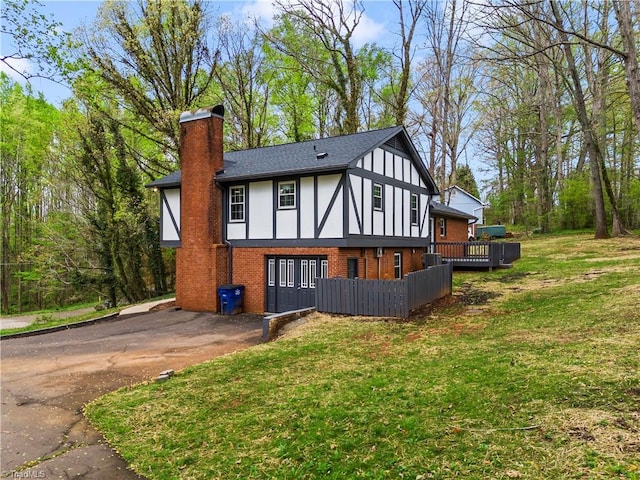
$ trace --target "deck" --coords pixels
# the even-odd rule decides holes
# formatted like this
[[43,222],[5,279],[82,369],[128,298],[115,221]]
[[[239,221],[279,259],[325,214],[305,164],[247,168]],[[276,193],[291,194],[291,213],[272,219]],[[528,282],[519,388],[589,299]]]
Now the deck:
[[507,268],[511,266],[512,262],[520,258],[520,243],[510,242],[477,241],[479,242],[435,242],[430,245],[430,252],[434,254],[438,254],[442,260],[452,264],[454,268],[487,268],[491,270],[494,268]]

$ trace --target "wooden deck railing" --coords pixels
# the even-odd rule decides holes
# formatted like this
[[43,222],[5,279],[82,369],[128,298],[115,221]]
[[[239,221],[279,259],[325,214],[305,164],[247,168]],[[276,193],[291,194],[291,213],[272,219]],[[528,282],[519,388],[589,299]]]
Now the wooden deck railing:
[[503,265],[507,265],[520,258],[520,243],[510,242],[490,242],[481,241],[477,242],[440,242],[432,243],[430,247],[431,253],[436,253],[440,255],[443,261],[449,262],[458,267],[476,267],[493,269]]

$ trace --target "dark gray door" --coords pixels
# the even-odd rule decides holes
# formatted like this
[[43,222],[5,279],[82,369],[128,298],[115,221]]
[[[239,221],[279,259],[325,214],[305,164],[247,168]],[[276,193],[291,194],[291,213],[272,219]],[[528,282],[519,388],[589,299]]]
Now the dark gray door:
[[266,311],[271,312],[283,312],[315,306],[315,278],[326,275],[327,269],[327,262],[326,257],[296,256],[294,257],[268,257],[266,266],[267,272],[267,282]]

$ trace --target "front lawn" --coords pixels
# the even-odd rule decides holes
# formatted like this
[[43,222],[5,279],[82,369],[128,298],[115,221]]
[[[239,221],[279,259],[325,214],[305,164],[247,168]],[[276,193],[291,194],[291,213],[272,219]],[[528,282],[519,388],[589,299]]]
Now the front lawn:
[[521,259],[511,270],[455,274],[455,302],[445,301],[433,310],[425,309],[409,322],[317,316],[277,341],[186,369],[164,383],[151,383],[105,395],[87,406],[86,414],[137,472],[150,479],[241,479],[362,478],[382,479],[525,478],[640,478],[640,313],[640,241],[637,237],[597,241],[585,234],[524,240]]

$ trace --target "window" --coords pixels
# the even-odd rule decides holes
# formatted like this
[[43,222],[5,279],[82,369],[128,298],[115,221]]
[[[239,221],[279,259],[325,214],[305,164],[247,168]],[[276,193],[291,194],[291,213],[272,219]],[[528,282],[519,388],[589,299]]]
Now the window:
[[301,260],[301,288],[308,288],[309,286],[309,261],[307,260]]
[[278,202],[279,208],[284,209],[290,209],[295,208],[296,204],[295,199],[295,182],[292,181],[288,182],[278,182]]
[[287,261],[287,287],[294,287],[295,285],[295,262],[292,258]]
[[347,261],[347,277],[351,279],[357,278],[358,276],[358,259],[356,258],[348,258]]
[[245,190],[244,186],[236,186],[230,188],[230,221],[235,222],[243,222],[245,219]]
[[275,278],[276,272],[275,259],[269,259],[268,262],[268,286],[275,286]]
[[286,287],[287,285],[287,261],[284,259],[280,259],[279,262],[279,286],[282,287]]
[[316,284],[317,268],[317,264],[316,260],[310,260],[309,263],[310,266],[309,271],[309,284],[310,288],[315,288]]
[[396,279],[401,279],[402,277],[402,254],[401,252],[398,252],[394,253],[394,274]]
[[383,201],[383,194],[382,185],[378,184],[373,184],[373,206],[374,210],[382,210]]
[[418,225],[419,223],[419,210],[418,195],[416,194],[411,194],[411,202],[410,206],[411,224],[414,225]]
[[442,237],[446,237],[446,219],[444,218],[440,218],[440,236]]
[[323,278],[328,278],[328,260],[321,260],[321,272],[320,277]]

